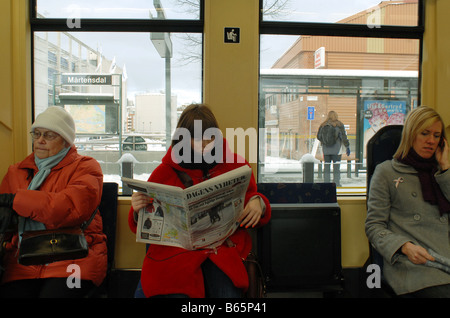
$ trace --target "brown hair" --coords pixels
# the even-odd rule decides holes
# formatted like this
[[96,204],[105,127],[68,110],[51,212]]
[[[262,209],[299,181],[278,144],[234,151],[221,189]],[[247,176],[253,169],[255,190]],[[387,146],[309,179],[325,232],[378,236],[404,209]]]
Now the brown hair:
[[[177,128],[186,128],[190,133],[193,139],[194,135],[195,120],[200,120],[202,124],[202,136],[207,128],[219,128],[218,123],[212,111],[207,105],[203,104],[191,104],[184,109],[178,121]],[[172,140],[172,146],[179,142],[179,140]]]
[[329,111],[329,112],[326,119],[325,120],[320,126],[321,127],[327,125],[325,124],[329,124],[335,127],[339,125],[343,125],[342,122],[339,121],[337,112],[333,111]]

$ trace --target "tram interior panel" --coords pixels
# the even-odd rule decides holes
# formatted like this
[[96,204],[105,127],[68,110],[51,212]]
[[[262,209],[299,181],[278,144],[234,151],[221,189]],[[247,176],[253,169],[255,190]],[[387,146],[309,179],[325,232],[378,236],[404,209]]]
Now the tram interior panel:
[[340,208],[336,199],[336,187],[334,183],[273,184],[267,183],[258,185],[258,190],[270,199],[272,210],[272,217],[270,223],[258,230],[258,254],[265,277],[268,293],[273,292],[316,290],[325,292],[341,290],[343,284],[341,258],[341,237]]

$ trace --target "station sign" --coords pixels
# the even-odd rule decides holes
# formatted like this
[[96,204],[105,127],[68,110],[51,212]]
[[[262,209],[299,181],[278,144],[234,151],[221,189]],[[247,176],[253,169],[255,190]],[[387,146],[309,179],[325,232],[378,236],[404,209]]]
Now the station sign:
[[64,85],[112,85],[112,75],[98,74],[61,74],[61,84]]

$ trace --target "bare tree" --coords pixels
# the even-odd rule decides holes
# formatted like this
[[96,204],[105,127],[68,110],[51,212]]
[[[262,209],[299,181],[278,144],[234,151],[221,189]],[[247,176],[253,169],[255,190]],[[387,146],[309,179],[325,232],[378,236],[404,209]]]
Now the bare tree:
[[263,7],[262,9],[263,13],[263,17],[269,17],[273,19],[280,17],[284,17],[288,15],[289,15],[289,2],[292,0],[264,0],[263,3]]
[[[200,62],[202,58],[201,47],[202,43],[201,38],[187,32],[186,34],[172,34],[182,42],[184,49],[181,58],[176,59],[175,63],[181,66],[196,62]],[[289,15],[289,4],[291,0],[263,0],[263,17],[268,18],[275,19]],[[199,0],[176,0],[177,7],[184,12],[189,14],[198,15],[199,11]]]
[[[273,18],[281,16],[288,14],[288,7],[290,0],[263,0],[263,12],[264,16]],[[176,0],[180,8],[183,8],[183,11],[189,13],[194,14],[198,14],[200,5],[198,0]]]

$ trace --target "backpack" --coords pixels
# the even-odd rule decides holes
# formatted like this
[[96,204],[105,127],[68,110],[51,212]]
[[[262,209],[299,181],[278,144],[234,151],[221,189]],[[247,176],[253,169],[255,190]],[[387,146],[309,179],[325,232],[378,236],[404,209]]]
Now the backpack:
[[337,126],[335,127],[329,124],[327,124],[321,128],[321,131],[318,137],[318,138],[322,143],[322,144],[326,146],[330,146],[334,145],[339,137],[339,129]]

